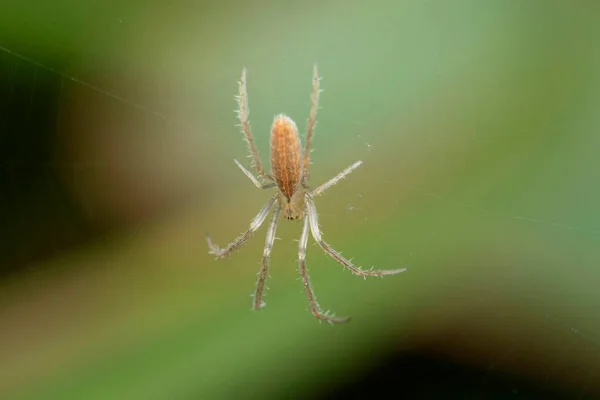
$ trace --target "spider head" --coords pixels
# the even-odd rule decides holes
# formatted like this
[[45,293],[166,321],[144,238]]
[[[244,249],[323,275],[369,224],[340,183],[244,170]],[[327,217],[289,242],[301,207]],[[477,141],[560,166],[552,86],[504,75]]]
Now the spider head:
[[281,204],[283,217],[289,220],[299,220],[303,218],[304,214],[304,193],[302,190],[298,190],[291,198],[288,198],[284,195],[280,193],[279,199]]
[[297,210],[293,207],[290,205],[285,205],[283,209],[283,214],[284,218],[291,220],[298,220],[302,218],[304,213],[303,210]]

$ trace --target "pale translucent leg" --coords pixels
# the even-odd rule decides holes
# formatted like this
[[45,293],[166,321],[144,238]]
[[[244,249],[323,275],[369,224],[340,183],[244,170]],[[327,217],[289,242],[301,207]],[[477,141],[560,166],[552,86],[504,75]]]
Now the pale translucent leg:
[[323,184],[319,186],[310,192],[310,197],[315,197],[323,193],[323,192],[343,179],[357,168],[364,163],[360,160],[348,167],[331,179]]
[[330,246],[330,245],[323,240],[318,224],[318,218],[316,208],[313,201],[310,196],[306,196],[307,214],[312,234],[314,238],[322,249],[330,256],[349,270],[355,275],[364,277],[373,276],[384,276],[398,274],[407,270],[407,268],[403,268],[390,270],[364,270],[360,267],[353,264]]
[[236,164],[242,171],[253,183],[257,188],[262,189],[267,189],[275,187],[276,185],[274,182],[270,182],[263,184],[260,183],[252,173],[245,168],[235,159],[233,160]]
[[316,123],[316,118],[320,91],[319,84],[320,79],[318,75],[317,64],[315,63],[313,67],[312,89],[311,98],[311,107],[309,117],[307,123],[307,131],[305,140],[304,163],[303,179],[306,184],[309,177],[309,170],[311,147],[312,138]]
[[307,269],[306,262],[305,263],[309,228],[309,220],[306,215],[304,218],[302,234],[300,238],[298,254],[299,256],[299,270],[313,316],[320,320],[324,320],[330,323],[344,323],[349,321],[350,317],[336,317],[325,312],[322,312],[315,296]]
[[281,207],[277,205],[274,210],[267,234],[263,255],[261,268],[259,272],[254,296],[253,307],[256,311],[266,305],[262,300],[265,287],[265,282],[269,272],[269,268],[270,254],[274,243],[277,224]]
[[273,196],[255,217],[252,221],[248,230],[224,248],[220,248],[218,245],[214,244],[209,234],[206,237],[209,248],[209,254],[213,254],[218,258],[226,257],[246,243],[246,242],[262,224],[268,215],[274,204],[278,196]]
[[268,181],[268,177],[263,168],[251,130],[249,119],[249,114],[248,99],[246,87],[246,77],[247,71],[244,67],[239,85],[239,93],[236,97],[238,108],[237,112],[241,127],[250,152],[252,157],[254,167],[255,167],[259,176]]

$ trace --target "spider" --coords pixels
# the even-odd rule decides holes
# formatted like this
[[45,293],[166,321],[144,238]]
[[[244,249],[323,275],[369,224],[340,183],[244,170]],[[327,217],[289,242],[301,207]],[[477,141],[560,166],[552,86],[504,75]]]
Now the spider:
[[245,244],[273,211],[266,237],[261,267],[253,297],[253,309],[258,310],[265,306],[263,299],[266,278],[268,277],[270,256],[275,238],[276,229],[280,214],[285,218],[291,220],[303,219],[303,227],[299,242],[299,271],[313,316],[322,321],[326,321],[332,324],[348,322],[350,317],[336,317],[328,312],[322,311],[316,299],[306,265],[306,252],[309,233],[309,228],[314,239],[325,252],[355,275],[364,277],[393,275],[406,271],[406,268],[390,270],[365,270],[345,258],[324,241],[320,230],[314,198],[318,196],[347,176],[361,165],[363,161],[357,161],[328,181],[315,188],[308,186],[311,143],[316,123],[316,116],[320,91],[319,86],[319,78],[316,62],[313,67],[311,106],[307,126],[304,151],[302,149],[297,127],[293,120],[284,114],[276,115],[271,128],[270,149],[272,173],[267,173],[262,165],[250,127],[248,100],[246,88],[246,68],[243,69],[236,98],[238,107],[237,112],[241,127],[250,152],[255,169],[262,182],[236,160],[233,161],[257,188],[262,189],[277,188],[277,192],[264,206],[251,222],[249,229],[224,248],[213,243],[211,236],[207,235],[209,253],[220,259],[228,256]]

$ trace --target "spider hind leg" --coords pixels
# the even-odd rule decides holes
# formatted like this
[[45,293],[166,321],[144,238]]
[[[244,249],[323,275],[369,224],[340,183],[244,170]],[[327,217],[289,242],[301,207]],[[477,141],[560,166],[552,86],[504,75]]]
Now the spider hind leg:
[[332,314],[322,311],[317,301],[308,272],[305,260],[306,258],[306,250],[308,239],[309,224],[308,215],[304,217],[304,221],[302,233],[299,243],[299,271],[305,290],[313,316],[319,320],[328,322],[332,324],[341,323],[345,323],[349,321],[351,317],[336,317]]

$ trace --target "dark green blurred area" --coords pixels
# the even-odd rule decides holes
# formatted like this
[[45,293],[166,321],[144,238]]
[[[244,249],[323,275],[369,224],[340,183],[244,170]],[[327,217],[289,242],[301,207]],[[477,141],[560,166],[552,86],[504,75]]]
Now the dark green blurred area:
[[[600,392],[599,248],[600,48],[600,7],[592,1],[414,1],[281,3],[277,2],[152,3],[48,2],[33,6],[7,2],[0,6],[0,219],[0,398],[41,399],[277,398],[357,393],[393,388],[405,398],[502,398],[519,394],[531,398],[596,398]],[[364,267],[410,269],[400,276],[366,280],[351,276],[310,241],[308,252],[309,270],[322,307],[353,318],[350,324],[332,327],[312,320],[296,269],[300,224],[281,221],[272,258],[266,309],[249,311],[265,235],[264,226],[249,244],[229,259],[216,261],[208,255],[204,237],[209,230],[221,245],[240,234],[267,199],[235,168],[234,158],[250,164],[235,118],[233,94],[243,66],[247,66],[251,124],[264,162],[268,160],[268,130],[274,114],[287,113],[304,132],[309,105],[312,64],[317,60],[323,80],[311,175],[313,185],[323,182],[360,158],[366,163],[316,202],[327,242]],[[414,374],[408,353],[476,371],[454,386],[438,383],[438,374]],[[499,389],[492,383],[500,373],[507,382]]]

